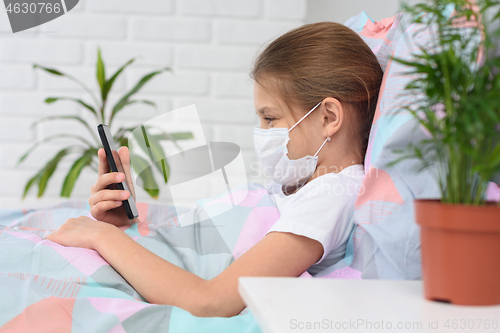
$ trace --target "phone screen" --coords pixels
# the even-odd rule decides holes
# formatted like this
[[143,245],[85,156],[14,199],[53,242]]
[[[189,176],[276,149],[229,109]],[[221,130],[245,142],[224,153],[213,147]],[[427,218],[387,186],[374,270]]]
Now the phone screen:
[[110,130],[108,126],[100,124],[98,126],[98,130],[101,141],[107,157],[111,172],[120,172],[124,173],[125,177],[125,181],[118,183],[114,183],[109,186],[110,189],[126,190],[130,192],[130,196],[127,200],[123,200],[123,207],[125,208],[128,218],[131,219],[138,217],[138,211],[133,196],[126,183],[127,177],[125,173],[118,153],[117,148]]

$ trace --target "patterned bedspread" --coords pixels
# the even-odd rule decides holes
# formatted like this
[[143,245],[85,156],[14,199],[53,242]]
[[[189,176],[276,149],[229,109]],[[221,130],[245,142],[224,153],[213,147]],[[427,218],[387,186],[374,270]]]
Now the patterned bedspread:
[[[246,309],[239,315],[229,318],[200,318],[174,306],[150,304],[94,250],[66,247],[43,238],[69,218],[84,215],[91,217],[88,204],[84,202],[73,201],[39,209],[25,210],[0,210],[0,331],[128,332],[234,332],[261,332],[251,313]],[[279,213],[268,193],[261,185],[245,184],[244,189],[232,192],[232,199],[226,193],[214,198],[202,200],[190,209],[183,208],[175,210],[168,206],[142,203],[138,203],[142,223],[120,228],[135,241],[166,260],[207,280],[215,277],[246,251],[264,237],[265,233],[279,217]],[[239,204],[233,205],[231,200],[238,196]],[[300,276],[310,278],[309,273],[305,272]]]

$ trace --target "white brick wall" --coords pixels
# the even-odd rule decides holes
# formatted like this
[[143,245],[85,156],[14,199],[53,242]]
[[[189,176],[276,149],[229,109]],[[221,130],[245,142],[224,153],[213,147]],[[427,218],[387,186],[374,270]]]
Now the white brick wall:
[[[23,32],[11,34],[6,12],[0,9],[0,208],[12,208],[41,206],[65,200],[59,197],[61,184],[74,157],[62,162],[49,184],[43,199],[37,199],[34,187],[25,201],[20,200],[26,181],[60,149],[75,140],[57,140],[39,147],[23,164],[16,168],[17,159],[34,143],[49,135],[62,132],[79,134],[91,140],[86,130],[81,124],[70,120],[42,123],[34,130],[30,130],[31,123],[40,117],[61,114],[81,115],[94,127],[92,115],[72,102],[62,101],[48,105],[42,102],[48,96],[70,96],[92,101],[74,82],[32,68],[33,63],[59,69],[80,79],[96,92],[95,65],[97,47],[101,46],[108,76],[127,60],[137,56],[136,61],[116,83],[108,99],[111,105],[144,74],[168,66],[173,69],[173,73],[165,73],[153,79],[136,97],[157,102],[158,109],[139,104],[128,107],[116,119],[115,125],[137,125],[160,114],[191,104],[196,104],[206,140],[235,142],[241,147],[249,180],[264,181],[250,164],[257,160],[253,151],[253,127],[258,124],[253,108],[252,83],[247,74],[260,46],[283,33],[303,23],[306,18],[306,0],[107,0],[81,0],[75,9],[55,20]],[[90,187],[98,174],[87,168],[78,180],[71,199],[88,199]],[[171,119],[174,128],[186,128],[192,120],[180,116]],[[155,202],[142,189],[137,188],[138,201]],[[192,147],[193,143],[184,142],[184,147]],[[166,202],[163,195],[159,201]]]
[[[241,1],[227,0],[184,0],[179,2],[180,12],[184,15],[196,15],[218,17],[242,17],[259,18],[262,14],[262,1],[258,0],[245,0]],[[301,14],[305,17],[305,12]]]

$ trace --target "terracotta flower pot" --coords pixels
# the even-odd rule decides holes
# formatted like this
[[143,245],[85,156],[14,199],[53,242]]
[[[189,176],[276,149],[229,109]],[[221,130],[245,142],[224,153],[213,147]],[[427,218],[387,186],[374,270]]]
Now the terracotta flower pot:
[[454,304],[467,305],[493,305],[500,304],[500,207],[496,204],[490,204],[483,206],[456,205],[443,203],[437,200],[415,200],[415,208],[416,220],[421,229],[422,268],[425,298],[429,300],[446,301]]

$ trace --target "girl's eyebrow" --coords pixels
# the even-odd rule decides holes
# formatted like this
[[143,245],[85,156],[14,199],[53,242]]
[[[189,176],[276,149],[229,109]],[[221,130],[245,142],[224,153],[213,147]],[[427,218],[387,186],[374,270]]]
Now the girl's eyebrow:
[[256,113],[264,114],[267,111],[272,111],[272,110],[277,108],[272,107],[264,106],[266,107],[263,107],[256,111]]

